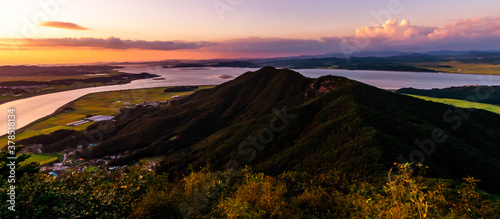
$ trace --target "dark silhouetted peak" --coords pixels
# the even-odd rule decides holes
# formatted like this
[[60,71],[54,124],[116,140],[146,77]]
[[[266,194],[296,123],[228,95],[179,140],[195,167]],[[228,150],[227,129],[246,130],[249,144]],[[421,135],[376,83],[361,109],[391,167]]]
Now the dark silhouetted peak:
[[304,76],[297,72],[287,69],[278,69],[274,67],[270,66],[266,66],[254,72],[247,72],[234,80],[227,83],[237,83],[244,80],[248,83],[256,82],[255,81],[255,80],[260,81],[262,81],[273,82],[269,80],[271,80],[276,77],[278,77],[284,80],[288,78],[293,79],[301,78],[305,78]]

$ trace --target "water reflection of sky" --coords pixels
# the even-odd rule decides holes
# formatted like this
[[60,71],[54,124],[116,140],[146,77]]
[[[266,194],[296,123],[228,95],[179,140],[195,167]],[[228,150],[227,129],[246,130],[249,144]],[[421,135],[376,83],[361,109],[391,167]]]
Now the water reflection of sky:
[[[258,69],[244,68],[225,68],[191,69],[165,69],[160,66],[131,66],[120,70],[125,72],[136,73],[146,72],[160,75],[166,80],[155,80],[151,79],[137,80],[128,84],[88,88],[55,93],[28,98],[15,101],[0,105],[0,112],[5,112],[12,107],[16,108],[18,129],[36,120],[52,113],[58,108],[71,101],[87,94],[92,93],[108,91],[170,86],[183,85],[217,85],[229,81],[242,74],[248,71],[253,71]],[[395,89],[406,87],[425,88],[425,89],[478,84],[485,85],[500,85],[500,76],[453,74],[421,73],[403,72],[373,71],[360,71],[338,70],[316,69],[301,69],[297,71],[308,77],[315,78],[328,74],[343,76],[369,84],[380,88],[389,89]],[[0,117],[0,127],[7,127],[6,117]],[[234,77],[232,78],[220,78],[219,75],[229,75]],[[4,132],[0,132],[0,135],[6,133],[6,128]]]
[[[425,89],[479,84],[482,85],[500,85],[500,76],[460,74],[430,73],[400,72],[385,71],[341,70],[319,69],[300,69],[296,71],[307,77],[315,78],[326,75],[335,75],[342,76],[381,88],[386,89],[397,89],[405,87],[411,87]],[[232,78],[222,79],[217,76],[224,75],[230,75],[236,77],[248,71],[253,71],[258,69],[246,68],[202,68],[196,69],[164,68],[153,66],[134,66],[120,70],[125,72],[136,73],[146,72],[160,75],[167,80],[151,82],[147,81],[147,83],[152,83],[156,86],[187,85],[198,85],[219,84],[234,79]]]

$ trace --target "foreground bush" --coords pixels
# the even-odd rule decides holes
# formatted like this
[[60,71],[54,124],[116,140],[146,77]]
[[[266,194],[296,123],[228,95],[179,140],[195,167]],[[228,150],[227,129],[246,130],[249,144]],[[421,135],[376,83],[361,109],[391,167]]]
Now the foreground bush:
[[[477,190],[478,179],[466,178],[461,184],[450,180],[426,178],[417,173],[425,167],[417,166],[415,173],[409,164],[397,164],[397,171],[390,170],[386,178],[380,178],[381,182],[346,181],[344,175],[338,171],[312,176],[298,172],[287,172],[277,176],[267,176],[261,173],[254,173],[249,167],[242,170],[211,171],[207,168],[194,172],[177,181],[168,180],[168,176],[151,172],[144,163],[109,173],[102,171],[91,173],[76,171],[69,171],[58,179],[43,173],[24,176],[19,183],[16,207],[18,212],[23,212],[22,218],[257,218],[424,218],[500,218],[500,203],[499,198]],[[3,208],[0,213],[3,218],[12,218],[16,215]],[[5,185],[1,190],[0,201],[5,202],[7,198]]]

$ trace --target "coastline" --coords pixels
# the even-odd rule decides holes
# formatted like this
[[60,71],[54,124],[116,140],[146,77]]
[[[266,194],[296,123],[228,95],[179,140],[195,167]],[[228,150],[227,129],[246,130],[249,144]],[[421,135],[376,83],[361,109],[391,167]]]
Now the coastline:
[[[15,98],[10,100],[4,101],[0,101],[0,105],[5,104],[10,102],[24,99],[43,95],[56,93],[61,92],[76,90],[80,89],[93,88],[108,86],[119,85],[128,84],[136,80],[148,79],[157,77],[161,77],[159,75],[151,74],[153,76],[149,78],[142,78],[128,79],[118,82],[122,82],[121,83],[111,84],[106,84],[85,86],[74,88],[58,90],[52,90],[47,92],[39,93],[28,93],[28,95],[20,98]],[[133,73],[119,72],[117,73],[124,74],[135,74]],[[35,95],[30,95],[30,94],[34,94]]]
[[[357,70],[349,69],[341,69],[321,68],[316,68],[314,69],[323,70],[331,70],[336,71],[334,70],[347,71],[364,71],[379,72],[412,73],[418,74],[425,73],[443,74],[464,75],[488,75],[496,76],[500,75],[500,73],[498,74],[491,74],[483,73],[485,74],[476,73],[478,74],[472,73],[468,73],[446,72],[421,72],[401,71],[397,71],[375,70],[369,70],[355,69]],[[74,90],[89,88],[118,85],[128,84],[136,80],[143,80],[141,79],[134,79],[132,80],[126,81],[125,83],[111,84],[104,84],[96,86],[86,86],[70,89],[63,90],[51,91],[44,93],[38,93],[35,95],[28,96],[24,96],[20,98],[13,99],[6,101],[0,101],[0,105],[5,104],[10,102],[24,99],[43,95]],[[301,68],[300,68],[298,69],[290,69],[296,71],[305,70]],[[121,72],[120,73],[132,74],[136,74],[138,73]],[[214,67],[217,68],[225,68],[223,67]],[[178,69],[182,69],[184,68],[180,68]],[[185,69],[188,70],[190,69]]]
[[[58,108],[51,114],[40,118],[36,120],[29,123],[21,128],[20,128],[16,130],[16,134],[20,134],[24,132],[25,131],[24,129],[30,126],[35,124],[46,120],[60,113],[66,107],[71,105],[75,102],[84,97],[85,96],[83,96],[69,102],[62,106]],[[0,144],[0,151],[5,151],[3,150],[7,147],[3,147],[5,146]],[[2,134],[4,135],[0,135],[0,139],[1,139],[7,136],[7,134]]]
[[[16,135],[18,135],[26,131],[30,126],[46,121],[46,120],[58,115],[61,113],[64,113],[65,108],[73,106],[76,102],[80,101],[85,98],[89,95],[93,95],[101,93],[116,92],[129,92],[145,90],[152,89],[161,89],[161,90],[169,88],[174,86],[161,86],[163,87],[142,88],[124,89],[122,90],[104,91],[94,93],[90,93],[79,97],[66,103],[55,110],[55,111],[48,115],[44,116],[25,125],[23,127],[16,130]],[[3,141],[7,134],[2,134],[4,135],[0,135],[0,141]],[[199,89],[208,89],[202,87],[207,87],[207,85],[198,85]],[[3,150],[3,145],[0,144],[0,150]],[[194,93],[197,90],[193,90]],[[173,92],[169,92],[167,93],[171,93]]]
[[[380,70],[376,70],[370,69],[372,70],[354,69],[342,69],[324,68],[316,68],[314,69],[328,70],[332,70],[351,71],[367,71],[378,72],[382,72],[409,73],[413,73],[420,74],[424,73],[437,74],[445,74],[464,75],[485,75],[500,76],[500,71],[498,74],[478,73],[468,73],[450,72],[446,72],[442,71],[438,72],[426,72],[406,71],[400,71]],[[299,68],[300,69],[290,69],[296,71],[304,70]]]
[[[24,116],[25,115],[31,115],[31,117],[25,124],[20,122],[19,126],[22,127],[21,129],[40,121],[56,112],[61,108],[74,101],[79,99],[80,97],[70,100],[63,101],[65,100],[60,98],[51,97],[52,100],[60,100],[50,111],[46,109],[44,115],[40,114],[40,117],[37,116],[38,114],[29,113],[31,112],[27,109],[35,109],[39,112],[38,108],[40,108],[45,105],[37,104],[40,106],[32,106],[28,104],[24,103],[24,107],[19,109],[26,109]],[[194,81],[189,77],[185,77],[181,80],[177,80],[173,79],[172,83],[168,85],[163,85],[164,82],[158,81],[157,82],[149,81],[148,84],[153,86],[149,87],[145,87],[127,88],[133,86],[126,86],[122,88],[114,88],[117,90],[133,90],[145,88],[162,87],[174,86],[191,85],[187,82],[193,82],[198,83]],[[112,89],[108,90],[105,88],[111,85],[104,85],[102,86],[90,87],[84,88],[61,91],[44,94],[35,95],[30,97],[25,97],[21,98],[11,101],[0,104],[0,106],[6,106],[5,104],[11,103],[11,102],[29,98],[34,98],[45,95],[51,95],[59,93],[75,91],[86,89],[90,89],[94,90],[90,93],[97,93],[109,91],[112,91]],[[314,70],[323,70],[323,71],[307,76],[303,71],[306,69],[292,69],[299,72],[303,75],[307,77],[314,77],[314,78],[329,74],[335,74],[335,71],[346,71],[350,72],[365,71],[369,70],[350,70],[332,69],[334,70],[326,69],[311,69]],[[199,79],[205,81],[204,77],[205,78],[210,81],[210,78],[215,74],[221,74],[225,72],[220,72],[220,70],[225,69],[229,71],[234,68],[227,69],[227,67],[221,67],[219,68],[214,68],[214,71],[207,74],[203,74],[199,75]],[[410,74],[414,75],[417,79],[420,72],[408,72],[386,71],[380,71],[374,70],[373,72],[385,72],[391,75],[397,75],[400,73]],[[370,80],[377,81],[385,81],[385,79],[374,74],[376,77],[371,76],[371,72],[366,72],[365,75],[368,75]],[[135,81],[141,81],[139,80],[131,80],[124,84],[112,85],[110,86],[120,86],[130,84]],[[222,82],[216,79],[213,84],[218,84]],[[459,75],[471,75],[475,76],[477,74],[468,74],[462,73]],[[123,72],[131,74],[140,74],[132,72],[122,71]],[[454,73],[442,73],[442,75],[449,74],[458,75]],[[384,88],[382,85],[381,89],[391,90],[391,88]],[[95,88],[104,88],[99,91],[93,91],[99,89],[93,89]],[[154,75],[160,75],[165,76],[161,72]],[[358,79],[345,76],[355,80],[362,81]],[[54,103],[45,101],[47,104]],[[31,101],[24,101],[29,102],[34,103]],[[13,103],[17,106],[19,104]],[[141,70],[138,72],[142,72],[142,68]],[[198,76],[198,73],[194,74]],[[375,85],[371,84],[372,86],[377,86]],[[434,75],[439,75],[437,74],[431,74]],[[146,80],[151,80],[149,79],[143,79]],[[369,84],[368,82],[363,82]],[[464,86],[468,84],[463,84]],[[28,121],[34,119],[30,122]],[[161,82],[162,84],[157,83]],[[35,102],[39,102],[38,100]],[[354,76],[355,74],[351,75]]]

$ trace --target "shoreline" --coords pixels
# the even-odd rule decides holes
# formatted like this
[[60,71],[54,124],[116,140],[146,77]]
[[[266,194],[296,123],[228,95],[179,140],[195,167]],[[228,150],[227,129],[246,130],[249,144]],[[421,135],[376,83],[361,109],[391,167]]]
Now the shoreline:
[[[424,73],[435,74],[446,74],[465,75],[485,75],[500,76],[500,72],[497,74],[477,73],[468,73],[448,72],[424,72],[404,71],[399,71],[379,70],[373,70],[353,69],[341,69],[321,68],[316,68],[314,69],[328,70],[332,70],[351,71],[364,71],[383,72],[394,72],[399,73],[397,72],[406,73],[413,73],[420,74]],[[302,70],[304,69],[290,69],[296,71]]]
[[[135,79],[122,81],[125,83],[108,84],[104,84],[96,86],[85,86],[72,89],[63,90],[51,91],[44,93],[38,93],[35,95],[28,96],[24,96],[20,98],[17,98],[6,101],[0,101],[0,105],[15,101],[29,98],[39,96],[56,93],[82,89],[90,88],[94,88],[106,86],[121,85],[128,84],[134,81],[139,80],[146,79],[150,79],[148,78],[139,78]],[[136,73],[132,73],[120,72],[118,73],[125,74],[134,74]],[[160,77],[159,75],[151,74],[156,76],[151,78]]]
[[[109,91],[104,91],[92,93],[87,94],[79,97],[63,105],[58,108],[52,113],[48,115],[42,117],[29,123],[18,129],[16,129],[16,135],[25,132],[25,129],[32,125],[42,122],[46,120],[63,112],[64,108],[70,106],[76,102],[89,95],[94,94],[104,93],[111,92],[120,92],[127,91],[142,90],[146,89],[165,88],[176,87],[174,86],[159,86],[161,87],[141,88],[125,89],[121,90]],[[214,86],[212,85],[191,85],[194,86],[200,86],[198,87],[207,86]],[[2,134],[4,135],[0,135],[0,139],[8,135],[6,134]],[[3,150],[3,146],[0,146],[0,151]]]
[[[424,71],[420,72],[414,71],[397,71],[385,70],[363,69],[355,69],[323,68],[283,68],[279,67],[279,69],[289,69],[295,71],[300,72],[300,70],[325,70],[352,71],[362,71],[383,72],[405,73],[413,73],[420,74],[424,73],[435,74],[447,74],[468,75],[485,75],[500,76],[500,72],[499,70],[498,74],[478,73],[461,73],[457,72],[433,71],[435,72],[427,71],[429,72]],[[195,67],[198,68],[205,68],[209,69],[212,68],[216,69],[221,68],[219,69],[228,68],[252,68],[250,67]],[[177,67],[173,68],[172,69],[171,67],[166,69],[170,69],[191,70],[199,70],[197,69],[189,69],[193,67]],[[134,65],[134,67],[143,66],[148,66],[146,65]],[[127,68],[127,66],[123,66],[123,70]],[[133,74],[137,74],[135,73],[130,73]],[[127,72],[125,73],[129,73],[131,72]],[[162,65],[157,65],[160,66]],[[256,68],[259,69],[261,68]]]
[[[61,91],[47,93],[26,97],[21,98],[2,103],[0,106],[7,106],[6,104],[12,103],[13,101],[17,101],[30,98],[36,98],[45,95],[51,95],[59,93],[76,91],[81,90],[87,89],[91,89],[93,91],[90,93],[96,93],[112,91],[123,90],[137,90],[145,88],[153,88],[177,86],[181,86],[181,84],[171,85],[155,84],[153,83],[151,87],[138,87],[130,88],[133,86],[128,86],[126,85],[141,79],[135,79],[122,84],[106,85],[88,87]],[[21,130],[28,126],[32,125],[34,123],[38,122],[48,116],[51,116],[61,108],[67,106],[67,104],[79,99],[80,97],[65,102],[64,99],[59,99],[58,103],[50,110],[54,110],[45,116],[41,115],[37,118],[36,114],[27,114],[33,116],[29,119],[33,121],[26,124],[20,124]],[[328,71],[327,74],[333,74],[337,71],[351,72],[362,71],[370,71],[368,70],[352,70],[330,69],[311,69],[316,70]],[[388,71],[384,71],[370,70],[373,72],[390,72],[390,74],[398,75],[400,73],[412,74],[418,76],[418,75],[413,73],[421,73],[419,72],[406,72]],[[292,70],[297,71],[306,77],[309,77],[303,73],[304,69],[294,69]],[[119,86],[123,86],[124,85],[126,86],[122,88],[111,88],[109,89],[105,87]],[[182,85],[193,85],[186,81],[182,81]],[[474,76],[478,74],[472,74],[458,73],[461,75],[465,75]],[[386,90],[395,90],[397,89],[388,88],[378,87]],[[131,74],[141,74],[132,72],[122,71],[123,72]],[[228,68],[226,67],[218,67],[213,69],[216,71],[220,68]],[[370,75],[370,72],[365,72],[364,75]],[[351,78],[352,80],[363,81],[355,78]],[[34,107],[25,106],[24,108],[28,109]],[[455,73],[442,73],[445,74],[457,74]],[[194,79],[194,83],[198,84],[200,81],[196,82]],[[461,86],[465,86],[469,84],[464,84]],[[320,76],[315,75],[315,78]],[[147,79],[142,80],[150,80],[151,78]],[[494,85],[489,85],[485,84],[488,86],[492,86]],[[61,106],[56,108],[57,105]],[[215,82],[216,85],[219,82]],[[27,105],[25,102],[23,105]],[[201,84],[206,85],[202,82]],[[31,110],[27,112],[34,111]],[[80,93],[84,93],[83,91]],[[30,101],[23,101],[28,102]]]
[[[399,73],[397,72],[406,73],[411,73],[420,74],[424,73],[437,74],[443,74],[464,75],[485,75],[500,76],[500,72],[499,74],[481,74],[467,73],[445,72],[421,72],[401,71],[397,71],[375,70],[364,70],[358,69],[354,70],[350,69],[341,69],[319,68],[315,68],[313,69],[324,70],[331,70],[336,71],[334,70],[345,71],[361,71],[384,72],[392,72]],[[111,84],[105,84],[97,86],[79,87],[80,88],[70,89],[64,90],[52,91],[45,93],[40,93],[35,95],[29,96],[23,96],[23,97],[10,100],[6,101],[0,101],[0,105],[15,101],[29,98],[39,96],[56,93],[89,88],[94,88],[108,86],[121,85],[128,84],[134,81],[139,80],[143,80],[141,79],[134,79],[132,80],[125,82],[127,83]],[[305,68],[303,69],[291,69],[291,70],[299,72],[300,70],[304,70],[309,68]],[[121,72],[119,73],[134,74],[138,74],[140,73]],[[227,68],[225,67],[213,67],[216,68]],[[189,85],[182,85],[185,86],[191,86]],[[135,90],[133,89],[126,89],[129,90]],[[245,67],[240,67],[243,68],[247,68]],[[180,69],[184,69],[182,68],[177,68]],[[484,85],[487,86],[491,86],[489,85]],[[140,89],[142,88],[138,88],[136,89]],[[392,89],[388,89],[386,90],[390,90]],[[158,74],[157,77],[159,76]]]
[[[40,118],[36,120],[29,123],[21,128],[17,129],[16,130],[16,135],[23,133],[26,130],[23,130],[27,127],[43,121],[48,119],[60,113],[65,107],[69,106],[75,102],[76,101],[84,97],[85,96],[83,96],[71,101],[56,109],[53,113],[46,116]],[[5,146],[0,146],[0,151],[4,151]],[[3,138],[9,134],[3,134],[5,135],[0,135],[0,139]]]

